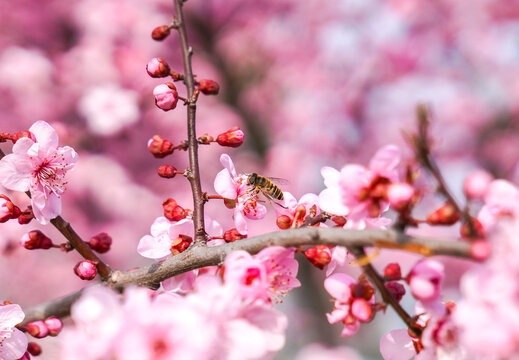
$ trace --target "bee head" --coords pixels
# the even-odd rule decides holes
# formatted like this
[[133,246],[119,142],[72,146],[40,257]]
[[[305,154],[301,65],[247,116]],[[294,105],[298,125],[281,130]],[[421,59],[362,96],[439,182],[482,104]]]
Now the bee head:
[[251,173],[248,177],[247,179],[247,183],[248,185],[252,185],[255,184],[257,178],[257,174],[255,173]]

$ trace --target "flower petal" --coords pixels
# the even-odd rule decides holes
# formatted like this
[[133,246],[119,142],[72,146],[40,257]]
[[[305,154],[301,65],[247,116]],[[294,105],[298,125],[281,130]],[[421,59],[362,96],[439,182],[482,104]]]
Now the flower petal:
[[23,192],[29,190],[31,178],[30,173],[32,170],[32,165],[28,158],[15,154],[9,154],[0,160],[0,183],[6,188],[11,190]]
[[9,338],[3,339],[2,344],[0,348],[0,359],[10,360],[14,360],[19,359],[23,356],[27,349],[28,341],[27,337],[24,333],[19,330],[15,328],[11,334]]
[[324,286],[327,291],[331,295],[336,299],[342,302],[347,302],[351,296],[351,292],[350,285],[356,282],[351,276],[343,273],[335,273],[328,277],[324,282]]
[[397,329],[389,332],[382,337],[380,341],[380,350],[382,357],[386,360],[407,360],[416,355],[412,341],[406,329]]
[[338,187],[329,187],[321,192],[319,195],[319,207],[323,210],[332,214],[344,216],[349,214],[349,208],[343,204],[340,193]]
[[223,166],[229,171],[230,175],[234,178],[238,177],[234,164],[232,160],[228,154],[222,154],[220,157],[220,161]]
[[238,188],[236,183],[231,176],[231,175],[227,169],[223,169],[217,174],[215,178],[214,185],[215,190],[219,195],[229,199],[235,199],[238,194]]
[[371,160],[369,166],[370,169],[379,175],[387,177],[394,181],[395,174],[394,171],[399,163],[400,163],[401,155],[400,149],[395,145],[388,145],[378,150]]
[[40,147],[40,151],[44,151],[46,153],[48,149],[52,148],[56,149],[58,146],[58,136],[56,132],[47,122],[43,121],[37,121],[31,126],[29,130],[35,137]]

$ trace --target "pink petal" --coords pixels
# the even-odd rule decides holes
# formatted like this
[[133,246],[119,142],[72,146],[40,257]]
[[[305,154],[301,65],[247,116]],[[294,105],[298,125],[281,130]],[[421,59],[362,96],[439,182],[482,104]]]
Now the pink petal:
[[243,213],[236,208],[233,216],[236,228],[239,233],[243,235],[247,235],[248,233],[248,228],[245,216],[244,217]]
[[10,337],[3,340],[0,349],[0,359],[13,360],[20,359],[27,350],[28,341],[27,337],[24,333],[17,329],[13,329],[13,331],[10,335]]
[[342,308],[337,308],[332,311],[331,313],[327,313],[326,315],[327,319],[330,324],[334,324],[342,321],[348,316],[349,312],[349,307],[340,307]]
[[29,150],[35,143],[34,141],[28,138],[25,137],[20,139],[13,145],[12,152],[14,154],[26,156]]
[[60,158],[60,161],[67,164],[67,168],[71,168],[73,164],[74,164],[78,161],[79,157],[79,156],[76,151],[72,148],[68,146],[66,146],[58,149],[58,151],[62,158],[62,161]]
[[214,185],[215,190],[219,195],[229,199],[235,199],[238,194],[237,185],[231,176],[227,169],[223,169],[217,174],[215,178]]
[[21,308],[18,304],[10,304],[8,305],[0,306],[0,329],[6,328],[13,327],[19,323],[22,322],[25,317],[25,315]]
[[276,206],[274,207],[276,211],[277,216],[286,215],[291,217],[294,213],[298,203],[295,197],[289,192],[283,192],[284,199],[284,203],[282,205],[286,208],[284,208],[280,206]]
[[375,173],[371,171],[360,165],[353,164],[351,165],[347,165],[341,169],[340,177],[339,182],[339,186],[341,189],[341,197],[344,197],[343,202],[346,198],[349,206],[349,202],[355,203],[358,202],[357,197],[359,192],[364,188],[370,185],[371,182],[375,176]]
[[158,237],[164,234],[168,234],[169,233],[169,229],[172,223],[166,218],[162,216],[157,218],[156,218],[151,226],[151,230],[150,232],[153,237]]
[[262,219],[266,216],[267,210],[265,206],[261,204],[257,203],[255,208],[254,211],[252,211],[244,215],[249,219],[258,220]]
[[397,166],[400,162],[401,157],[401,153],[398,147],[394,145],[388,145],[376,151],[378,152],[373,156],[370,162],[369,167],[372,171],[382,176],[388,177],[393,180],[395,175],[394,171]]
[[409,285],[412,293],[415,298],[425,301],[434,299],[438,295],[437,289],[438,287],[427,279],[422,278],[418,277],[413,277],[410,281]]
[[350,285],[356,281],[353,278],[346,274],[342,273],[335,273],[325,279],[324,284],[325,288],[331,296],[338,300],[342,302],[348,302],[351,296],[351,292]]
[[58,136],[55,130],[49,124],[44,121],[37,121],[31,126],[29,130],[33,133],[41,149],[46,152],[48,149],[52,148],[56,149],[58,146]]
[[349,209],[342,201],[340,192],[338,187],[331,187],[322,191],[319,195],[319,208],[325,211],[335,215],[339,215],[344,216],[349,214]]
[[234,178],[238,177],[234,164],[232,160],[228,154],[222,154],[220,157],[220,161],[222,165],[226,168],[232,177]]
[[324,179],[324,183],[326,187],[334,187],[338,186],[340,173],[339,171],[331,167],[323,167],[321,170],[321,175],[322,175]]
[[358,330],[360,326],[360,322],[356,321],[355,323],[351,324],[345,324],[341,334],[342,337],[349,337],[355,335]]
[[144,235],[140,240],[137,248],[137,252],[142,256],[147,258],[156,259],[161,259],[172,254],[170,250],[171,246],[171,241],[166,241],[164,237],[156,238],[149,235]]
[[411,337],[408,335],[408,331],[405,329],[400,329],[391,331],[383,336],[380,341],[380,350],[382,357],[386,360],[407,360],[416,355],[416,352],[412,343]]
[[373,309],[371,306],[365,299],[361,298],[356,298],[353,302],[351,306],[351,310],[352,314],[353,315],[359,320],[362,322],[366,322],[370,320],[371,320],[373,313]]
[[51,219],[56,217],[61,214],[61,198],[56,195],[57,194],[52,193],[48,195],[47,199],[45,199],[45,194],[39,191],[31,191],[31,203],[34,215],[39,222],[44,225],[49,223]]
[[183,294],[188,292],[192,290],[199,271],[200,270],[196,269],[179,275],[174,276],[161,282],[161,284],[165,291]]
[[299,204],[304,205],[307,210],[311,208],[314,204],[317,208],[318,211],[319,209],[319,198],[320,197],[315,194],[311,193],[306,193],[300,198],[299,203]]
[[12,190],[23,192],[29,190],[31,179],[30,174],[32,170],[32,165],[27,157],[14,154],[9,154],[0,160],[0,183],[6,188]]

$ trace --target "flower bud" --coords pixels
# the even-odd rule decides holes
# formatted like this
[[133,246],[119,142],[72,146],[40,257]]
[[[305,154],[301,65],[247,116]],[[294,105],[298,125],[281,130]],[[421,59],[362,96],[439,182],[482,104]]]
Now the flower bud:
[[34,230],[23,235],[19,243],[24,247],[29,250],[38,249],[47,249],[51,248],[53,244],[50,238],[49,238],[40,231],[38,230]]
[[174,150],[173,144],[159,135],[154,135],[148,142],[147,147],[148,145],[148,150],[152,153],[154,157],[159,158],[163,158],[168,155],[172,154]]
[[216,95],[220,92],[219,91],[220,88],[218,83],[212,80],[204,79],[205,80],[200,80],[199,84],[199,88],[202,93],[206,95]]
[[187,216],[187,213],[185,209],[178,205],[174,199],[170,198],[163,202],[163,205],[164,215],[168,220],[173,221],[179,221],[183,219]]
[[154,78],[160,78],[169,76],[171,71],[169,65],[164,59],[160,58],[152,58],[148,63],[146,66],[146,69],[149,75],[150,76]]
[[394,183],[389,186],[387,192],[387,196],[391,207],[398,211],[402,211],[406,209],[409,205],[413,199],[415,192],[414,188],[410,184],[404,183]]
[[28,343],[27,352],[34,356],[38,356],[42,353],[42,349],[40,345],[34,342],[30,342]]
[[207,134],[204,134],[198,138],[199,143],[204,144],[209,144],[214,141],[214,138],[211,136]]
[[308,249],[304,252],[305,256],[311,264],[320,269],[323,269],[331,260],[331,252],[328,246],[324,245],[318,245]]
[[18,217],[18,223],[22,225],[24,225],[30,223],[33,218],[34,220],[34,215],[30,206],[29,205],[28,209],[21,213]]
[[50,317],[45,320],[44,321],[46,325],[49,330],[49,335],[52,336],[57,336],[61,331],[63,327],[63,323],[62,322],[59,318],[55,317]]
[[389,281],[390,280],[399,280],[402,278],[400,265],[397,263],[390,263],[385,267],[384,272],[384,276],[385,280]]
[[96,235],[91,238],[90,239],[88,243],[90,247],[90,248],[99,253],[105,253],[109,251],[112,243],[112,238],[107,233],[103,232]]
[[21,131],[17,133],[12,135],[12,139],[13,143],[15,143],[20,139],[26,137],[36,142],[36,139],[33,133],[27,130],[23,131]]
[[236,228],[232,228],[234,229],[227,230],[224,234],[223,237],[226,242],[232,242],[243,239],[243,238],[247,238],[247,235],[244,235],[240,234]]
[[463,185],[463,190],[468,199],[483,199],[491,182],[493,178],[489,173],[483,170],[477,170],[470,173],[466,178]]
[[390,292],[394,299],[398,301],[398,302],[402,299],[406,292],[404,286],[401,284],[395,281],[391,281],[384,284],[387,290]]
[[153,30],[151,35],[154,40],[160,41],[165,39],[170,33],[170,26],[166,25],[162,25],[155,28]]
[[374,288],[366,281],[360,281],[351,285],[350,286],[351,292],[354,298],[362,298],[369,301],[375,292]]
[[176,88],[174,84],[170,82],[167,83],[158,85],[154,88],[153,93],[155,100],[155,105],[161,109],[165,111],[175,109],[178,101],[178,93]]
[[460,228],[460,233],[463,238],[481,238],[485,237],[485,233],[484,228],[480,221],[476,218],[475,217],[471,217],[471,222],[463,222],[462,226]]
[[189,247],[192,242],[193,241],[191,237],[187,235],[179,234],[179,236],[172,243],[170,250],[173,255],[176,255],[184,251]]
[[341,216],[335,216],[330,219],[338,225],[338,226],[343,227],[345,225],[347,221],[345,217]]
[[12,203],[12,202],[8,197],[4,195],[0,195],[0,223],[3,223],[11,219],[14,219],[18,217],[21,213],[20,209]]
[[430,301],[438,299],[440,296],[440,285],[444,276],[444,265],[436,261],[427,259],[428,260],[422,260],[416,263],[407,278],[407,281],[411,290],[412,295],[418,300],[423,301]]
[[351,311],[352,315],[360,321],[363,322],[367,322],[371,320],[373,315],[373,310],[372,306],[368,302],[368,301],[363,298],[357,298],[353,300],[351,307]]
[[84,260],[80,262],[74,267],[74,271],[78,277],[79,277],[83,280],[90,280],[94,279],[97,273],[97,270],[95,265],[93,261],[88,260]]
[[480,261],[484,261],[488,259],[490,257],[491,253],[491,248],[487,240],[481,239],[479,240],[473,241],[470,245],[470,253],[473,259]]
[[160,166],[157,172],[160,177],[165,178],[169,178],[167,179],[173,178],[176,176],[176,172],[177,170],[174,166],[170,165],[163,165],[161,166]]
[[244,135],[243,131],[238,128],[240,127],[235,127],[223,133],[219,134],[216,141],[217,141],[219,145],[229,147],[238,147],[243,143]]
[[459,221],[460,215],[455,208],[450,202],[446,202],[443,206],[433,212],[427,217],[426,222],[430,225],[452,225]]
[[292,218],[291,218],[287,215],[282,215],[278,217],[276,221],[277,226],[281,229],[289,229],[292,225]]
[[49,330],[46,325],[43,321],[34,321],[29,323],[26,327],[27,333],[36,338],[42,338],[46,337],[49,333]]

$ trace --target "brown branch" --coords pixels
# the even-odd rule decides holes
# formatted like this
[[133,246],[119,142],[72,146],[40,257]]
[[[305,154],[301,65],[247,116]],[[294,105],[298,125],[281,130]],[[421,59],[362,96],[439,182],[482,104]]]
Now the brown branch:
[[[131,284],[157,289],[162,281],[176,275],[202,267],[222,264],[227,255],[236,250],[244,250],[252,254],[256,253],[269,246],[297,247],[301,246],[330,245],[344,246],[351,249],[372,246],[379,244],[391,244],[391,248],[400,247],[405,250],[412,246],[430,249],[429,255],[447,255],[459,257],[470,258],[470,245],[464,242],[446,241],[431,239],[408,237],[393,230],[347,230],[339,228],[309,227],[279,231],[241,240],[215,247],[206,247],[199,244],[193,246],[184,252],[160,262],[155,263],[146,267],[129,271],[113,271],[106,284],[117,290],[122,290]],[[61,307],[70,307],[70,302],[60,299],[43,306],[45,309],[52,306],[53,311],[59,310],[61,315],[68,312]],[[24,311],[28,319],[35,319],[40,314],[53,315],[52,311],[42,310],[42,306]]]
[[[107,279],[111,272],[110,267],[101,260],[93,251],[81,238],[74,230],[68,222],[60,216],[50,220],[50,221],[62,234],[70,243],[85,259],[93,261],[95,263],[98,270],[99,274],[103,280]],[[0,148],[0,160],[6,155]],[[31,196],[29,191],[25,192],[30,199]]]
[[196,136],[196,109],[195,82],[191,63],[192,49],[188,44],[187,33],[182,9],[183,5],[183,0],[173,0],[175,9],[176,17],[177,30],[179,34],[184,68],[184,84],[186,85],[189,101],[187,107],[187,115],[189,166],[189,172],[187,177],[191,186],[193,197],[193,207],[194,213],[193,217],[195,238],[195,243],[205,243],[207,236],[205,232],[204,219],[204,207],[203,194],[200,180],[200,176],[198,160],[198,142]]

